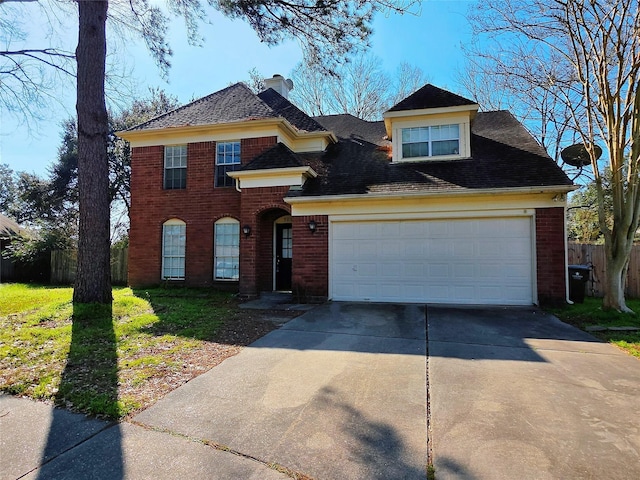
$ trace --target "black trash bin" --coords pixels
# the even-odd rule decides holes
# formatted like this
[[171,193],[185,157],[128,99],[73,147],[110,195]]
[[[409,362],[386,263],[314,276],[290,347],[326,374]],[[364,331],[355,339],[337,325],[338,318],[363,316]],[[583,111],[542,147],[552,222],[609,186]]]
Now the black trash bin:
[[591,266],[585,265],[568,265],[569,281],[569,299],[575,303],[584,303],[586,284],[590,278]]

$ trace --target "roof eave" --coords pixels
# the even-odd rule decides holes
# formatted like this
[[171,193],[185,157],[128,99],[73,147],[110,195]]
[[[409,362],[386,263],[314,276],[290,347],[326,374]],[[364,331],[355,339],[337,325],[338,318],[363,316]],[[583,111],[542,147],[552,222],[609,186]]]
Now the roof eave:
[[237,121],[217,124],[190,125],[139,130],[127,130],[115,132],[115,135],[132,143],[136,141],[141,141],[147,138],[154,137],[161,133],[169,133],[173,136],[178,136],[188,134],[195,134],[213,131],[221,131],[236,130],[241,126],[249,124],[253,127],[270,126],[281,126],[291,135],[298,138],[304,138],[325,137],[330,139],[332,143],[337,143],[337,138],[332,132],[326,131],[317,131],[309,132],[300,130],[295,127],[287,120],[281,117],[276,118],[256,119],[245,119]]
[[287,167],[250,170],[243,170],[227,172],[227,175],[232,178],[237,179],[255,178],[262,177],[276,176],[284,174],[299,174],[311,178],[317,177],[319,175],[309,166],[301,166],[299,167]]
[[472,120],[479,109],[479,104],[470,104],[468,105],[464,105],[445,107],[414,109],[395,111],[388,111],[383,114],[383,118],[388,138],[392,138],[392,131],[391,124],[394,118],[395,119],[407,117],[424,116],[448,113],[468,113]]
[[461,190],[455,189],[441,190],[429,192],[399,192],[364,194],[329,195],[285,197],[284,201],[289,204],[294,204],[311,203],[321,201],[343,201],[361,199],[380,199],[395,198],[399,199],[412,198],[416,199],[439,196],[458,197],[477,195],[499,195],[543,193],[567,193],[580,187],[574,185],[558,185],[552,186],[516,187],[509,188],[467,189]]

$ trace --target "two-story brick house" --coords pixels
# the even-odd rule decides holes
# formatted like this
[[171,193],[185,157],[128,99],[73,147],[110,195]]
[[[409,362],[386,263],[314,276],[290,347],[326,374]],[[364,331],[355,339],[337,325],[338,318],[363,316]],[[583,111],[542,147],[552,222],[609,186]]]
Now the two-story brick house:
[[346,114],[311,118],[286,99],[292,84],[279,75],[267,80],[267,90],[256,95],[240,82],[119,134],[132,145],[131,211],[129,281],[134,287],[172,281],[194,286],[220,285],[237,289],[242,296],[253,297],[264,291],[291,291],[301,299],[522,305],[566,299],[566,264],[565,219],[566,197],[573,184],[519,122],[508,111],[479,112],[477,103],[428,84],[386,112],[382,122],[367,122]]

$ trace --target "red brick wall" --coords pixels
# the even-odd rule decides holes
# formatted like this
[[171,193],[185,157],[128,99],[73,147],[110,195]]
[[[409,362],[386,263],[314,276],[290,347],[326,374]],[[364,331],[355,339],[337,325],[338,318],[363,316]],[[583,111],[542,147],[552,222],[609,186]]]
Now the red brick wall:
[[549,304],[564,303],[566,296],[565,239],[565,216],[564,209],[560,207],[554,208],[542,208],[536,209],[536,246],[537,268],[537,281],[538,299],[541,304]]
[[[215,152],[215,141],[188,144],[187,163],[187,188],[183,190],[163,190],[164,147],[160,146],[132,148],[131,209],[131,218],[129,260],[129,282],[133,287],[161,283],[162,245],[162,224],[168,219],[177,218],[185,222],[187,234],[186,259],[186,285],[210,285],[213,281],[213,233],[215,220],[227,216],[240,220],[241,226],[252,221],[241,218],[240,193],[233,187],[214,188]],[[247,163],[257,155],[276,144],[276,137],[241,140],[242,163]],[[270,195],[268,203],[274,202]],[[280,202],[284,193],[280,193]]]
[[277,144],[277,137],[275,136],[268,137],[250,138],[241,140],[241,164],[245,165],[255,158],[257,156]]
[[[290,188],[284,185],[283,187],[267,187],[244,189],[241,195],[241,225],[250,225],[252,233],[250,237],[241,239],[239,292],[244,297],[254,297],[261,291],[271,291],[273,287],[272,281],[273,269],[273,223],[279,216],[290,214],[290,206],[282,200]],[[295,235],[293,240],[295,246]]]
[[[299,301],[308,302],[325,301],[328,296],[328,216],[304,216],[293,218],[293,264],[292,287],[293,293]],[[317,226],[316,231],[312,233],[307,225],[311,219],[315,221]]]

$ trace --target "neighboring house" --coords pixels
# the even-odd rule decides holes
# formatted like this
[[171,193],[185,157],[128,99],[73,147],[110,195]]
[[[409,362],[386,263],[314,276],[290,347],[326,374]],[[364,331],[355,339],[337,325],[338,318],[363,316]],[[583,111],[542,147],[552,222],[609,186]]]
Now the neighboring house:
[[12,238],[20,234],[20,227],[15,221],[1,214],[0,215],[0,282],[1,282],[13,279],[14,269],[14,262],[9,258],[5,258],[4,252],[11,242]]
[[428,84],[386,112],[382,122],[367,122],[346,114],[310,118],[286,99],[292,84],[279,75],[267,80],[267,90],[257,95],[240,82],[119,134],[132,145],[131,212],[129,282],[135,286],[172,282],[195,286],[224,285],[236,288],[242,296],[253,297],[264,291],[291,291],[302,300],[315,301],[327,299],[355,301],[525,305],[566,299],[566,248],[565,221],[566,193],[573,189],[571,181],[509,111],[479,112],[477,103]]

